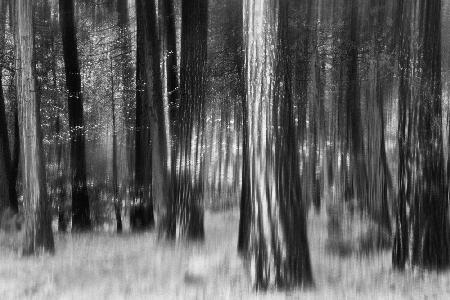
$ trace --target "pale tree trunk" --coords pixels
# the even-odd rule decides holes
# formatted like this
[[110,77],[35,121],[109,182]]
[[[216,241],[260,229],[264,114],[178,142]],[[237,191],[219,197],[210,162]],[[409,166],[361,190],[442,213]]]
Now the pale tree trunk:
[[289,58],[287,44],[287,0],[245,0],[243,8],[244,16],[244,34],[246,79],[248,120],[246,129],[248,136],[248,165],[250,210],[249,215],[251,227],[248,236],[248,250],[242,253],[249,266],[253,284],[258,289],[265,289],[273,287],[289,288],[295,286],[308,286],[312,284],[312,276],[306,230],[306,221],[301,197],[300,180],[298,165],[298,148],[296,140],[292,100],[290,93],[290,81]]
[[119,144],[121,144],[119,156],[121,162],[119,170],[121,174],[121,179],[122,185],[119,194],[121,197],[125,197],[130,194],[130,188],[132,183],[133,171],[131,166],[133,157],[132,153],[133,153],[131,145],[133,144],[133,120],[134,120],[132,107],[134,107],[133,103],[134,99],[132,91],[134,89],[133,84],[133,72],[132,49],[129,14],[128,4],[128,0],[117,0],[116,9],[118,17],[117,22],[119,45],[120,43],[120,54],[118,58],[120,66],[122,89],[122,120],[123,118],[122,131],[123,134],[120,140]]
[[17,5],[17,49],[18,63],[17,68],[20,72],[17,77],[17,84],[19,100],[19,123],[21,144],[25,146],[21,150],[22,164],[24,204],[25,228],[23,247],[24,254],[31,254],[43,252],[54,252],[54,247],[53,235],[51,225],[50,205],[48,201],[45,178],[42,148],[42,140],[40,128],[39,101],[37,97],[35,72],[33,64],[33,56],[34,46],[33,42],[32,13],[32,0],[18,0]]

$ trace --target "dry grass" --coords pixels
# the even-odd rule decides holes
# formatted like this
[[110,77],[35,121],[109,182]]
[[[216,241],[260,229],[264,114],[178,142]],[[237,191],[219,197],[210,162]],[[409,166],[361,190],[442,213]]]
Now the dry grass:
[[309,237],[313,268],[316,285],[315,290],[283,292],[271,291],[266,294],[256,293],[252,291],[235,249],[237,240],[238,212],[206,214],[206,240],[204,244],[174,244],[157,240],[154,233],[138,234],[125,234],[118,236],[111,234],[56,235],[57,254],[53,256],[19,258],[13,253],[3,250],[0,254],[0,299],[28,298],[39,299],[224,299],[274,298],[349,299],[375,299],[380,298],[401,299],[422,298],[426,297],[450,299],[450,272],[440,273],[407,272],[403,274],[392,271],[389,251],[369,257],[350,256],[345,259],[325,251],[326,235],[326,219],[324,214],[317,216],[312,214],[309,218]]

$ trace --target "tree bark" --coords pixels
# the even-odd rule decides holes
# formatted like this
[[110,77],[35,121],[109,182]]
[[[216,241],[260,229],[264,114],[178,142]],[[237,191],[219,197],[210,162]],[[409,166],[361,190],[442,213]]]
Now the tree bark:
[[[197,173],[198,161],[202,147],[203,125],[204,121],[206,61],[207,57],[207,50],[208,0],[183,0],[182,5],[181,59],[180,74],[180,101],[177,116],[175,136],[176,156],[171,159],[177,164],[172,164],[171,176],[174,191],[173,202],[167,226],[167,235],[172,238],[182,238],[204,240],[202,191],[201,184],[201,167]],[[193,145],[194,137],[196,137],[195,145]]]
[[17,68],[20,74],[17,77],[17,85],[19,100],[19,123],[21,144],[24,145],[21,152],[22,163],[24,203],[25,228],[23,244],[23,254],[31,254],[43,252],[54,252],[54,243],[51,225],[50,205],[48,201],[42,147],[42,138],[40,129],[39,100],[37,97],[35,71],[33,55],[34,50],[32,20],[33,13],[32,0],[18,0],[17,5],[17,48],[18,64]]
[[[0,63],[0,214],[5,208],[9,207],[18,213],[18,205],[16,189],[16,178],[14,170],[14,166],[11,156],[9,139],[7,122],[4,93],[3,92],[2,67]],[[0,57],[4,57],[6,12],[6,0],[0,0]]]
[[83,116],[83,101],[81,87],[81,77],[78,56],[76,32],[74,13],[74,0],[59,0],[60,22],[62,36],[66,81],[68,96],[69,124],[71,147],[71,163],[72,201],[72,229],[78,231],[89,230],[91,226],[89,203],[86,181],[86,166],[84,125]]
[[[441,0],[425,0],[417,3],[402,2],[401,9],[402,29],[400,42],[401,46],[399,60],[400,85],[399,94],[399,155],[400,159],[399,172],[399,200],[397,210],[397,229],[394,241],[393,265],[401,270],[408,262],[413,266],[418,266],[430,269],[442,269],[448,267],[450,263],[449,227],[448,218],[448,184],[444,166],[442,129],[441,70]],[[418,31],[417,39],[412,39],[413,29]],[[410,209],[408,215],[407,205]],[[412,83],[417,81],[418,85]]]
[[245,129],[248,135],[248,144],[247,148],[250,184],[250,220],[251,224],[247,252],[243,254],[249,264],[253,284],[258,289],[277,287],[309,286],[313,284],[306,230],[306,223],[301,196],[300,177],[298,166],[298,148],[296,138],[292,99],[290,92],[290,65],[287,44],[287,0],[244,0],[244,40],[246,59],[246,98],[248,114],[248,125]]

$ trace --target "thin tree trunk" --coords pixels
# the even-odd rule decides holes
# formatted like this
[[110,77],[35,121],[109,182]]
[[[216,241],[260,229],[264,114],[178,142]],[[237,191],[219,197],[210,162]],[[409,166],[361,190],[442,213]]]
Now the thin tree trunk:
[[116,220],[116,229],[118,233],[122,232],[121,204],[122,202],[119,197],[117,171],[118,170],[117,163],[117,139],[116,116],[115,109],[114,86],[114,81],[113,62],[111,59],[110,63],[111,83],[111,101],[112,123],[112,130],[113,142],[112,149],[113,147],[112,164],[112,179],[113,201]]

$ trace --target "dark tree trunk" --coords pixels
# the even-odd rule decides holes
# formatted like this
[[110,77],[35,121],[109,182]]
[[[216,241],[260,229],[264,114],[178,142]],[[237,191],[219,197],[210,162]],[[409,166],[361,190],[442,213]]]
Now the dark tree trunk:
[[346,0],[348,15],[347,14],[348,37],[347,72],[346,101],[347,126],[346,127],[348,131],[347,136],[349,143],[351,172],[352,188],[358,200],[362,203],[367,203],[367,172],[364,157],[363,130],[361,118],[360,92],[359,87],[358,57],[359,49],[359,35],[358,4],[357,0]]
[[33,13],[32,0],[18,0],[17,5],[17,30],[18,36],[17,41],[18,69],[20,73],[17,77],[17,84],[19,100],[19,119],[21,144],[25,146],[21,150],[22,158],[25,228],[23,244],[23,250],[24,254],[31,254],[43,252],[54,252],[54,244],[51,226],[50,204],[48,203],[42,146],[42,138],[40,130],[39,101],[37,97],[35,71],[33,55],[34,50],[32,20]]
[[248,136],[248,144],[247,148],[250,184],[250,208],[249,216],[251,224],[247,251],[243,253],[249,265],[253,283],[258,290],[273,287],[309,286],[313,283],[307,237],[305,212],[301,197],[300,178],[298,166],[298,148],[296,139],[292,99],[290,92],[290,62],[287,44],[287,0],[267,0],[263,1],[248,0],[244,2],[244,39],[246,58],[246,77],[248,121],[246,129]]
[[146,66],[145,68],[146,58],[145,40],[147,32],[147,24],[145,12],[145,6],[141,0],[135,0],[136,10],[137,36],[136,71],[136,115],[135,138],[135,178],[134,182],[135,186],[134,196],[135,200],[135,213],[130,212],[130,222],[132,229],[138,230],[145,229],[151,229],[154,225],[153,200],[151,194],[152,168],[150,156],[152,153],[150,138],[150,122],[148,114],[148,107],[149,89],[146,88],[147,81]]
[[[16,184],[16,178],[14,170],[14,165],[11,160],[11,156],[9,139],[4,95],[3,91],[2,68],[0,63],[0,213],[8,206],[16,212],[18,211],[18,206],[15,182]],[[5,42],[6,5],[6,0],[0,0],[0,58],[4,57],[5,49],[4,50]]]
[[[167,226],[167,234],[172,237],[203,240],[204,236],[203,217],[203,208],[201,188],[201,170],[196,172],[199,155],[201,150],[204,115],[205,97],[205,85],[207,50],[208,0],[183,0],[182,5],[181,59],[180,74],[180,103],[177,113],[175,140],[176,154],[172,159],[177,160],[177,164],[172,164],[172,184],[174,191],[173,204]],[[197,142],[192,152],[193,134],[197,134]]]
[[[394,241],[393,260],[394,266],[402,269],[408,261],[413,266],[417,266],[433,269],[441,269],[449,266],[450,258],[448,207],[448,185],[444,167],[442,127],[441,86],[441,1],[424,0],[417,3],[401,2],[402,30],[400,34],[399,70],[400,74],[399,105],[399,156],[400,160],[399,171],[399,197],[396,221],[397,229]],[[411,22],[415,22],[419,32],[417,41],[411,38]],[[413,81],[420,83],[413,86]],[[406,211],[409,204],[409,215]],[[411,53],[418,53],[412,57]],[[417,57],[416,61],[410,58]],[[412,68],[415,72],[409,73]]]
[[81,89],[81,77],[78,56],[76,32],[74,13],[74,0],[59,0],[60,22],[62,37],[66,79],[66,85],[68,92],[69,125],[71,146],[70,155],[71,162],[72,202],[72,229],[78,231],[89,230],[91,226],[89,204],[86,180],[86,166],[84,125],[83,116],[83,101]]
[[113,63],[112,59],[110,63],[111,83],[111,102],[112,124],[112,130],[113,142],[112,149],[113,147],[112,153],[113,151],[112,160],[112,186],[113,202],[116,220],[116,229],[118,233],[122,232],[121,204],[122,202],[119,196],[118,185],[117,170],[118,172],[117,161],[117,135],[115,106],[114,89],[114,77]]

